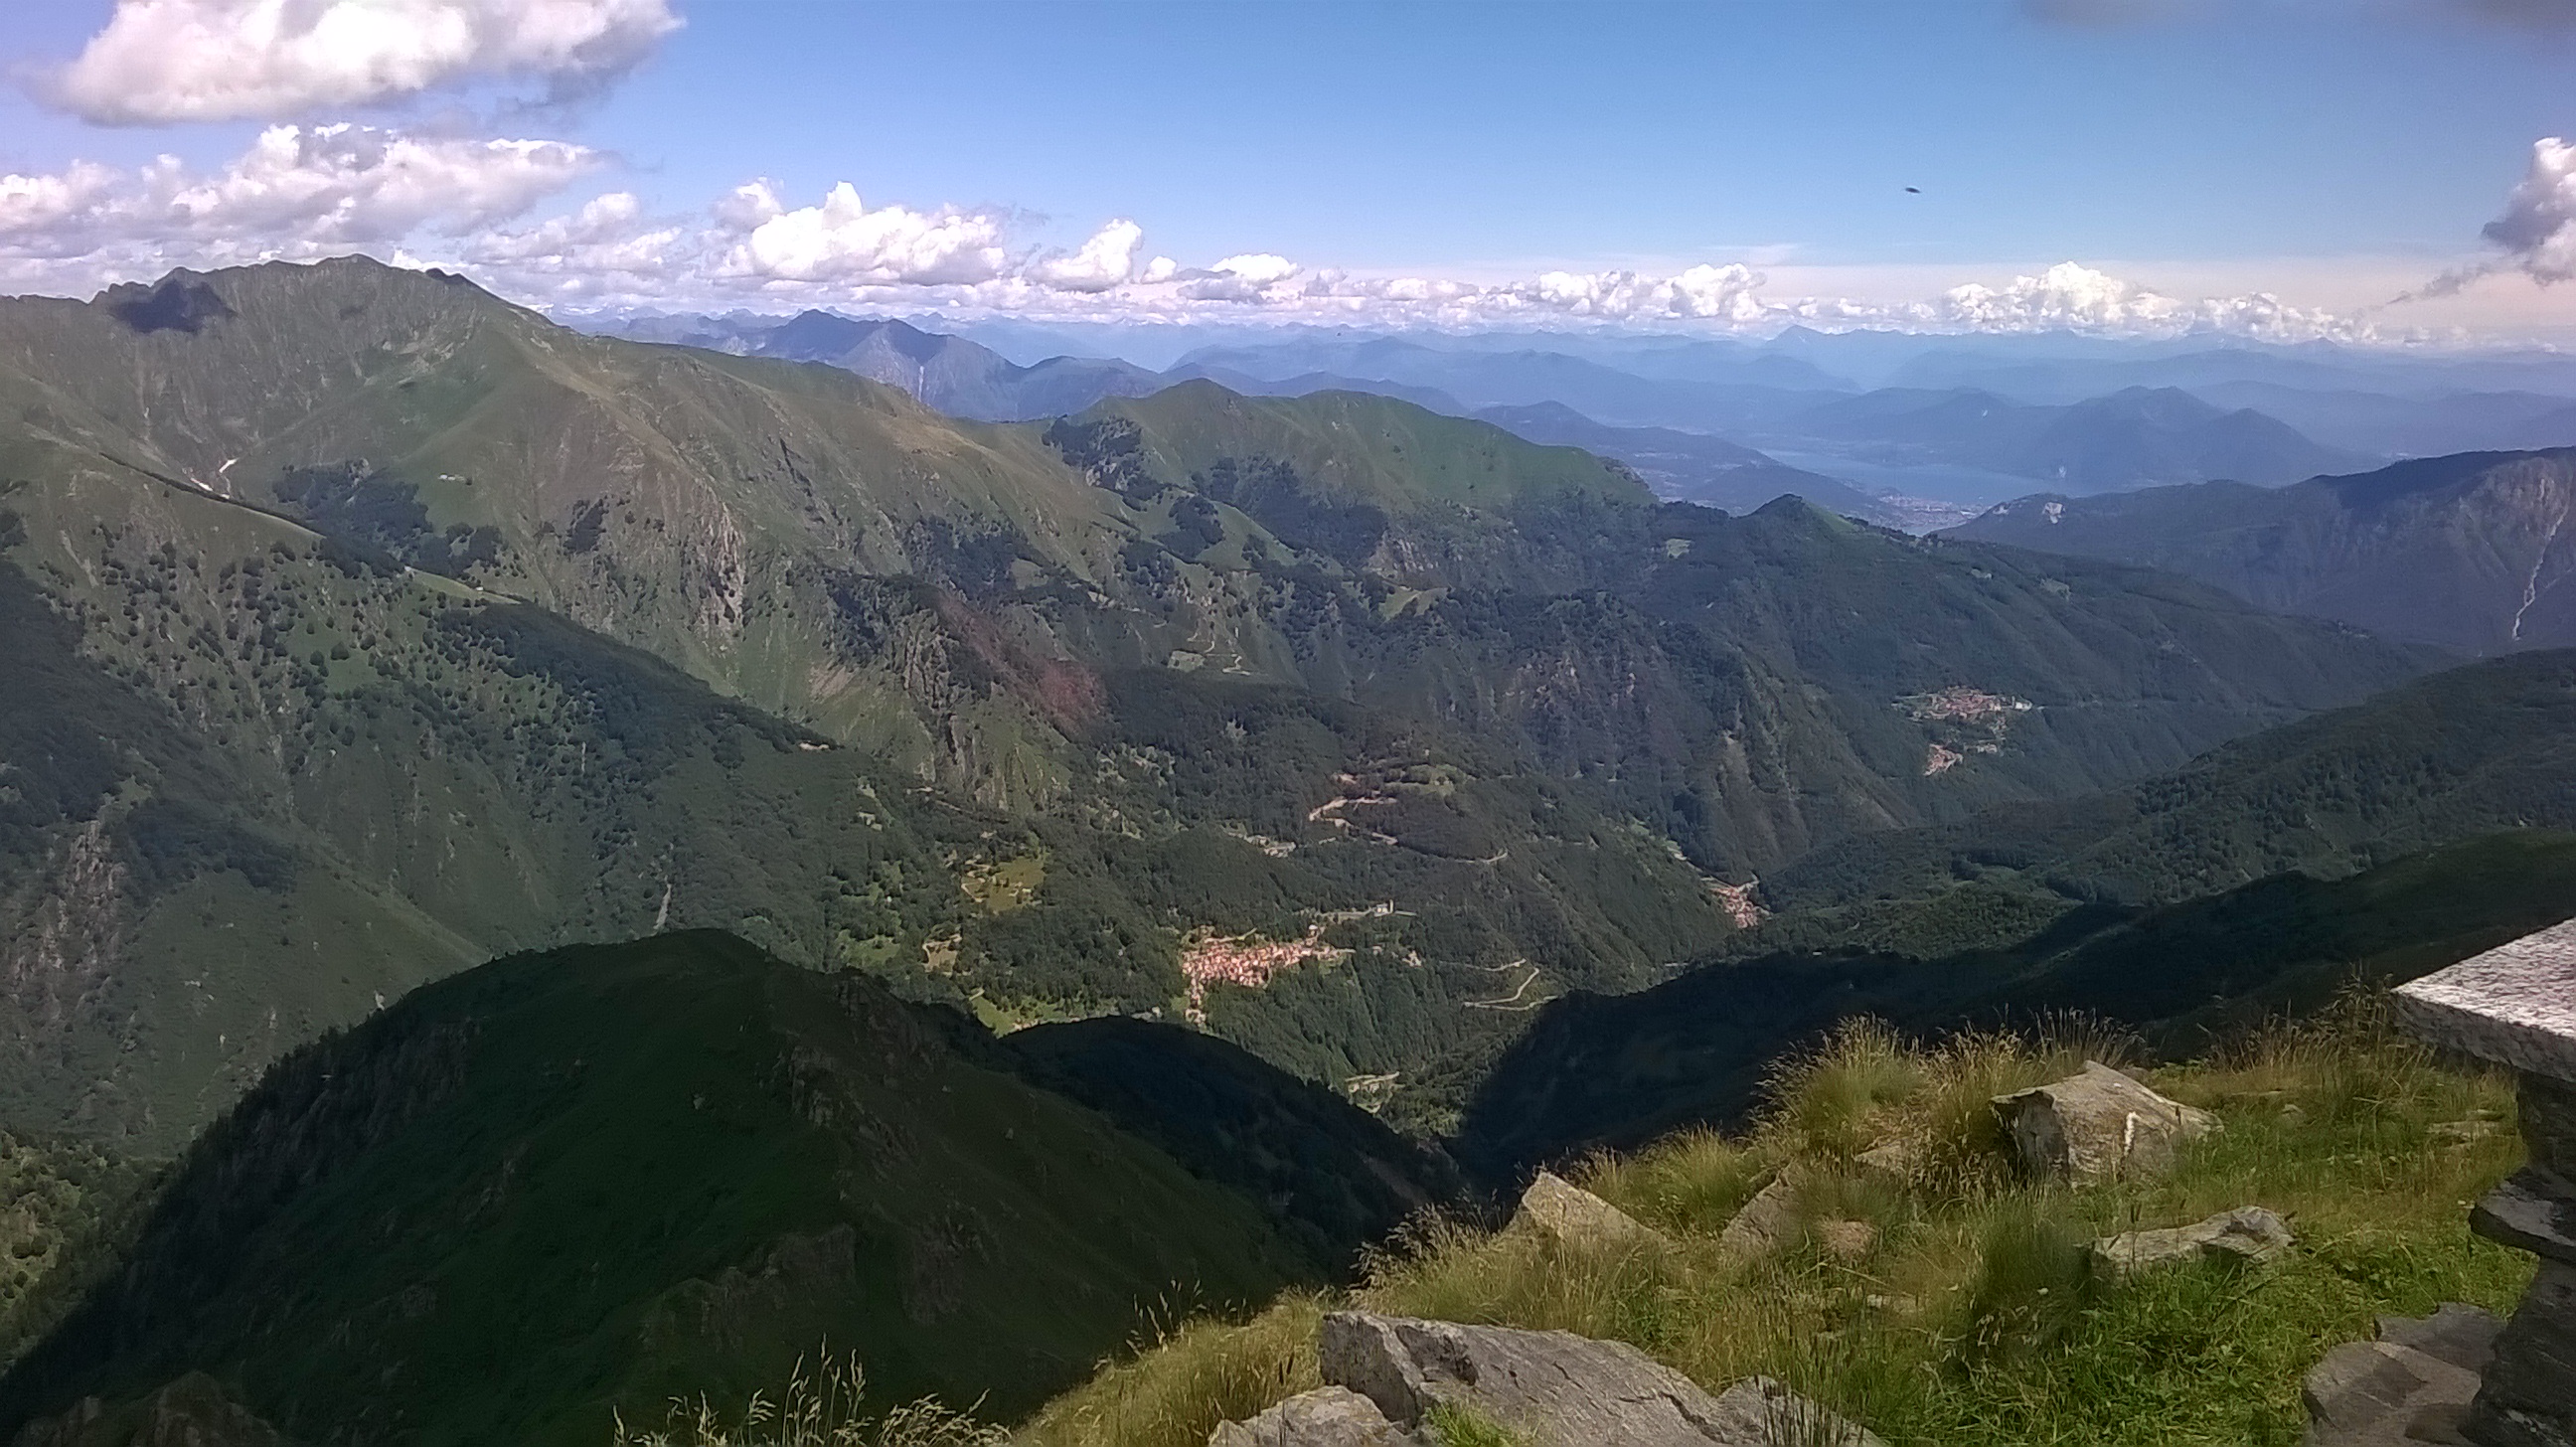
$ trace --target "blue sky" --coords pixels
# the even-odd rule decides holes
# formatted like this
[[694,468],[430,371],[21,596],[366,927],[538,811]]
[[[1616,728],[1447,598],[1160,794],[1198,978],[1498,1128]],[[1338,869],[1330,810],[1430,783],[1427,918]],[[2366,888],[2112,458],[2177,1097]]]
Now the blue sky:
[[[1506,5],[1439,3],[885,5],[804,0],[666,0],[681,26],[643,46],[586,105],[525,109],[531,72],[463,72],[440,86],[371,103],[292,103],[209,123],[98,125],[33,96],[111,20],[110,4],[42,0],[0,12],[0,51],[29,82],[0,101],[0,173],[58,175],[77,158],[129,169],[167,152],[212,175],[271,124],[354,121],[400,135],[541,138],[588,147],[578,180],[480,225],[525,227],[607,190],[632,194],[639,225],[692,214],[748,179],[768,177],[780,209],[810,208],[842,181],[866,204],[992,217],[1008,252],[1074,247],[1114,217],[1142,226],[1136,260],[1165,255],[1185,270],[1252,253],[1323,267],[1502,286],[1555,268],[1587,274],[1746,265],[1781,286],[1898,299],[2074,260],[2178,297],[2269,289],[2294,305],[2347,311],[2491,252],[2478,235],[2532,168],[2535,140],[2576,134],[2576,26],[2549,26],[2547,0],[2173,6],[2080,5],[2092,20],[2053,19],[2021,3]],[[2543,290],[2511,266],[2453,299],[2406,310],[2407,321],[2464,319],[2487,331],[2575,321],[2576,286]],[[354,0],[416,10],[508,8],[509,0]],[[459,244],[435,218],[400,243],[425,256]],[[182,261],[195,236],[119,254]],[[220,12],[256,0],[160,0]],[[882,301],[881,269],[852,294]],[[814,265],[778,285],[816,290]]]

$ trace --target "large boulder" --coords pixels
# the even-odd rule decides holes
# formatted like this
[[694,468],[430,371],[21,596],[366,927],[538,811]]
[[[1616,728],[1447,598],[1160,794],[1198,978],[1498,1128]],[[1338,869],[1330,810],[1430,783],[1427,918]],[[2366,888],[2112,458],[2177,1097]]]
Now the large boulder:
[[1289,1398],[1245,1421],[1220,1424],[1209,1437],[1207,1447],[1430,1447],[1422,1436],[1390,1423],[1377,1406],[1366,1397],[1341,1386],[1328,1386]]
[[1537,1236],[1562,1246],[1578,1249],[1621,1249],[1664,1243],[1664,1237],[1606,1201],[1543,1169],[1526,1189],[1509,1229]]
[[1529,1331],[1338,1311],[1325,1316],[1317,1344],[1324,1379],[1368,1397],[1391,1422],[1410,1429],[1444,1403],[1473,1411],[1529,1436],[1541,1447],[1884,1447],[1879,1439],[1767,1379],[1747,1379],[1717,1397],[1627,1345],[1558,1332]]
[[2107,1065],[2088,1061],[2080,1073],[2050,1084],[1996,1097],[1993,1104],[2007,1129],[2019,1158],[2032,1173],[2088,1181],[2158,1174],[2171,1166],[2177,1147],[2216,1128],[2217,1120],[2207,1112],[2170,1100]]
[[2297,1239],[2277,1214],[2258,1205],[2220,1213],[2188,1226],[2123,1233],[2093,1241],[2088,1248],[2092,1271],[2112,1279],[2127,1279],[2161,1267],[2206,1259],[2230,1259],[2265,1265],[2287,1254]]

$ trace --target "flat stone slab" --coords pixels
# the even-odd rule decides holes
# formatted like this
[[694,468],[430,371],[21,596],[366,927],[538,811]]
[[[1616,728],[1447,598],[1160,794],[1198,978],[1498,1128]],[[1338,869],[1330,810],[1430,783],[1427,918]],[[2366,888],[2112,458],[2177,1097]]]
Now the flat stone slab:
[[2463,1303],[2450,1302],[2439,1305],[2432,1315],[2420,1319],[2386,1314],[2375,1319],[2376,1340],[2411,1348],[2453,1366],[2475,1373],[2484,1373],[2506,1322],[2488,1310]]
[[2394,990],[2392,998],[2401,1020],[2420,1037],[2437,1046],[2520,1071],[2564,1082],[2576,1082],[2576,920],[2570,920],[2482,953]]
[[2303,1378],[2303,1395],[2311,1420],[2304,1447],[2404,1447],[2445,1440],[2424,1430],[2431,1426],[2458,1441],[2455,1426],[2479,1390],[2479,1375],[2413,1348],[2388,1341],[2352,1342],[2335,1348]]
[[2481,1236],[2561,1263],[2576,1264],[2576,1188],[2537,1168],[2524,1168],[2502,1182],[2477,1203],[2471,1214],[2471,1228]]
[[2128,1280],[2164,1267],[2200,1260],[2227,1259],[2266,1265],[2288,1254],[2297,1241],[2295,1235],[2274,1211],[2258,1206],[2249,1206],[2217,1214],[2187,1226],[2123,1233],[2093,1241],[2087,1248],[2093,1272],[2113,1280]]

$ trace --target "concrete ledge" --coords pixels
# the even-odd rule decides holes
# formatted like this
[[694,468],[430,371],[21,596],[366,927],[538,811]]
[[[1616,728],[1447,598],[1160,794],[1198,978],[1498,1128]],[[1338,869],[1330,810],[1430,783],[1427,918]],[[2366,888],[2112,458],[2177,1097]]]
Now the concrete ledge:
[[2399,1018],[2418,1036],[2437,1046],[2555,1081],[2576,1082],[2576,919],[2484,952],[2396,990],[2392,995]]

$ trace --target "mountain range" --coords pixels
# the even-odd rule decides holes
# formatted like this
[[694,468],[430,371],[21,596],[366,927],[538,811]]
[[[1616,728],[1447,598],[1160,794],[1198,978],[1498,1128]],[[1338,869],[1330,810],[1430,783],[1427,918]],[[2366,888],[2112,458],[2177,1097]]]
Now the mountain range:
[[[809,312],[785,320],[752,316],[636,319],[611,328],[617,335],[831,364],[900,387],[945,413],[995,420],[1052,416],[1191,379],[1214,380],[1241,394],[1303,395],[1320,390],[1360,390],[1401,397],[1438,411],[1512,419],[1536,441],[1575,441],[1640,465],[1662,496],[1748,510],[1787,490],[1835,511],[1891,523],[1916,516],[1874,491],[1763,455],[1748,443],[1822,459],[1821,465],[1935,478],[1939,467],[2050,481],[2077,492],[2223,477],[2271,485],[2359,464],[2427,437],[2515,438],[2549,431],[2548,411],[2576,406],[2576,399],[2457,397],[2415,402],[2412,429],[2357,424],[2351,399],[2265,381],[2234,381],[2346,435],[2367,434],[2372,451],[2322,446],[2272,415],[2172,386],[2114,386],[2103,394],[2040,402],[1978,388],[1862,388],[1795,355],[1830,350],[1823,339],[1765,345],[1703,342],[1615,349],[1596,360],[1561,338],[1515,350],[1456,339],[1302,334],[1197,348],[1158,374],[1128,362],[1057,355],[1023,366],[962,337],[923,331],[906,323]],[[2240,372],[2179,358],[2148,366],[2149,375],[2236,377]],[[1937,375],[1938,353],[1918,356],[1899,375]],[[2044,395],[2063,391],[2032,376],[2021,381]]]
[[1176,1317],[1341,1284],[1416,1212],[1479,1213],[1545,1163],[1741,1115],[1782,1050],[1861,1012],[1916,1032],[2090,1011],[2175,1047],[2546,924],[2576,878],[2576,651],[2518,647],[2557,637],[2571,453],[2457,455],[2268,488],[2222,482],[2016,503],[1949,534],[1877,525],[1897,503],[1654,415],[1666,406],[1792,418],[1808,440],[2115,479],[2314,449],[2276,424],[2163,390],[2039,404],[1968,389],[1859,389],[1929,357],[1882,341],[1587,342],[1598,356],[1330,335],[1230,341],[1171,367],[1010,361],[955,336],[832,316],[661,320],[643,340],[578,333],[453,277],[352,260],[177,274],[78,301],[0,299],[0,1051],[0,1246],[49,1268],[1,1294],[0,1431],[34,1444],[581,1441],[699,1393],[734,1402],[827,1341],[864,1359],[880,1403],[926,1394],[1011,1419]]
[[2250,409],[2222,410],[2183,390],[2134,388],[2062,406],[2022,404],[1980,389],[1925,391],[1886,389],[1819,405],[1774,425],[1782,434],[1856,448],[1870,460],[1948,462],[2055,482],[2069,494],[2110,491],[2150,484],[2227,478],[2261,485],[2289,482],[2364,460],[2316,444],[2285,423]]
[[576,335],[455,279],[349,261],[189,275],[78,302],[0,302],[9,604],[23,620],[0,711],[47,781],[9,806],[8,1120],[175,1145],[293,1043],[489,954],[692,924],[729,928],[798,963],[852,965],[1009,1022],[1116,1011],[1196,1017],[1313,1080],[1403,1074],[1446,1045],[1511,1031],[1515,1006],[1568,987],[1631,988],[1725,936],[1746,882],[1838,837],[2117,785],[2249,731],[2383,690],[2434,657],[2139,570],[1873,529],[1788,500],[1740,517],[1659,502],[1622,466],[1375,395],[1246,398],[1201,380],[1041,426],[967,424],[840,369]]
[[2197,578],[2267,607],[2339,621],[2469,654],[2576,644],[2576,530],[2566,527],[2576,500],[2576,448],[2522,453],[2472,453],[2400,463],[2368,474],[2322,477],[2272,491],[2220,482],[2080,499],[2043,494],[1996,507],[1951,535],[2151,566]]

